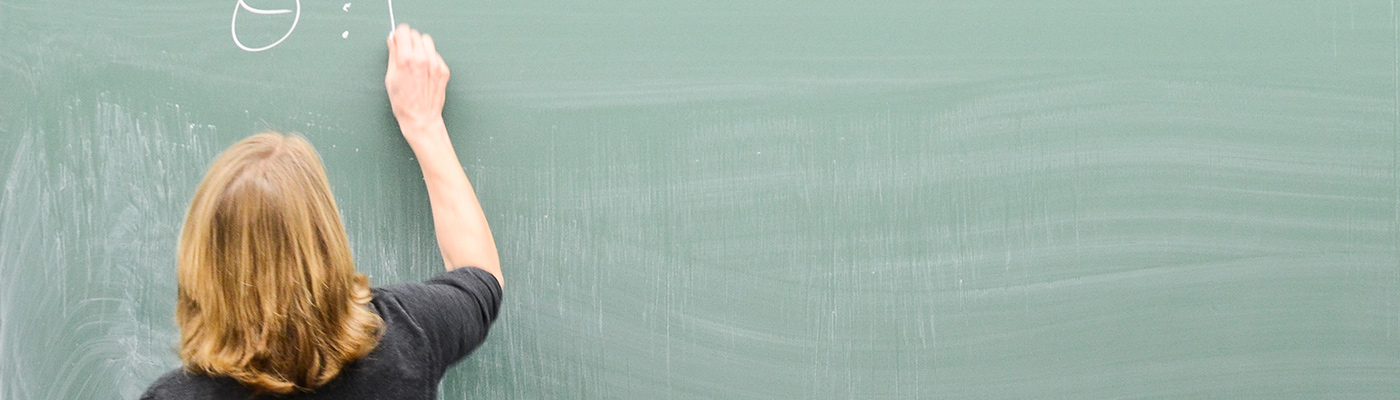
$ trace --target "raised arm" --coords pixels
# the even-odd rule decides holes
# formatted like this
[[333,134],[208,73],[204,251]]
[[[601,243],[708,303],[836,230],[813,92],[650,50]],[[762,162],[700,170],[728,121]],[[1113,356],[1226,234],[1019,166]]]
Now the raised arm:
[[446,86],[450,73],[429,35],[423,35],[404,24],[397,27],[388,40],[389,58],[385,82],[392,108],[403,136],[416,155],[427,187],[438,244],[448,270],[469,266],[477,267],[491,273],[504,286],[497,250],[487,221],[472,187],[456,155],[442,117]]

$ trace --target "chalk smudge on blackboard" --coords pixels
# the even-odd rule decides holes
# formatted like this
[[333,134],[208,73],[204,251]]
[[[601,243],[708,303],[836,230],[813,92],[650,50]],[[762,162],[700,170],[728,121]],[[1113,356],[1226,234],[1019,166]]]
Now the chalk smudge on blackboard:
[[134,399],[159,370],[172,365],[177,335],[170,321],[173,310],[173,254],[183,208],[212,154],[207,138],[214,134],[214,127],[193,122],[174,105],[162,105],[135,110],[106,94],[59,104],[60,112],[45,117],[33,117],[5,127],[17,135],[0,199],[0,327],[0,398],[94,398],[112,396]]

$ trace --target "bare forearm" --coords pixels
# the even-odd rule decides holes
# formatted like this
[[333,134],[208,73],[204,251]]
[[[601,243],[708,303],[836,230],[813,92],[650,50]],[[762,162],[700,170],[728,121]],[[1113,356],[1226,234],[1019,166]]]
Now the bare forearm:
[[490,272],[503,284],[504,280],[500,268],[499,256],[486,218],[467,176],[462,167],[449,138],[444,124],[437,121],[423,126],[401,126],[401,129],[418,130],[416,134],[404,135],[416,139],[408,141],[420,164],[430,201],[436,235],[446,266],[449,270],[467,266],[474,266]]
[[438,244],[448,270],[474,265],[493,274],[503,286],[504,281],[494,240],[477,198],[454,150],[442,119],[446,88],[450,72],[429,35],[423,35],[405,25],[399,25],[386,41],[390,53],[384,82],[391,106],[403,136],[416,155],[427,186]]

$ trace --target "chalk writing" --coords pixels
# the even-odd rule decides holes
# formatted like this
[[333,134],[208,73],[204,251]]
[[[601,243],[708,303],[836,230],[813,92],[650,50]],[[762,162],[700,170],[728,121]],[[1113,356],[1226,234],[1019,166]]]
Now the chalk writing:
[[[294,9],[265,9],[255,8],[246,4],[245,0],[237,0],[231,21],[231,36],[235,45],[242,50],[250,52],[261,52],[277,46],[290,37],[299,22],[301,14],[301,5],[300,0],[294,0]],[[285,33],[278,39],[270,44],[259,47],[253,47],[245,44],[240,40],[237,22],[241,11],[261,15],[270,15],[293,14],[292,23]],[[391,32],[397,24],[394,14],[392,0],[388,0],[388,6]],[[348,12],[352,3],[345,3],[342,7],[342,11]],[[343,39],[348,38],[349,32],[345,31],[340,35]]]
[[[270,49],[278,45],[288,38],[295,29],[300,17],[301,11],[301,5],[300,0],[294,0],[295,4],[295,10],[281,9],[267,10],[254,8],[248,5],[242,0],[238,0],[233,15],[231,23],[231,33],[234,43],[241,49],[250,52],[258,52]],[[237,23],[240,9],[251,13],[263,15],[275,15],[295,12],[292,23],[285,34],[273,43],[260,47],[251,47],[247,46],[240,41],[237,27]]]
[[392,33],[396,26],[397,25],[395,21],[393,10],[393,5],[392,0],[388,0],[388,5],[390,20],[390,32]]

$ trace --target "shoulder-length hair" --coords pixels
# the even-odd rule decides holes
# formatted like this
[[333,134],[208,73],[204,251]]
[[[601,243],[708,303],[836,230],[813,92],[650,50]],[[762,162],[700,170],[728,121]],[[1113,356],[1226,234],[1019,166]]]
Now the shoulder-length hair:
[[348,241],[320,159],[310,144],[300,137],[267,132],[237,142],[216,159],[194,194],[178,245],[178,296],[176,318],[181,331],[180,355],[187,371],[233,378],[259,393],[288,394],[313,390],[335,378],[347,364],[368,354],[376,345],[382,333],[382,320],[366,306],[371,297],[367,277],[354,271]]

